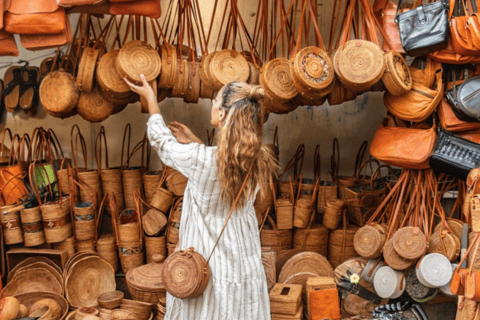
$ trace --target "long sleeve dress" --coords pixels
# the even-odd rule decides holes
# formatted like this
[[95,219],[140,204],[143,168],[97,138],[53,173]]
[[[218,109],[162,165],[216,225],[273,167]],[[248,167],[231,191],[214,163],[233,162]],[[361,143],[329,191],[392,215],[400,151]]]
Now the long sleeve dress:
[[[165,320],[262,320],[271,318],[268,289],[264,270],[261,259],[261,248],[257,220],[251,199],[245,206],[234,211],[209,263],[211,275],[207,288],[201,296],[191,299],[179,299],[167,294],[167,309]],[[183,250],[192,247],[207,260],[227,217],[230,207],[220,200],[220,186],[217,178],[216,147],[209,147],[198,143],[180,144],[165,124],[162,116],[154,113],[147,122],[147,133],[149,140],[162,162],[182,173],[188,180],[184,195],[180,225],[178,250]]]

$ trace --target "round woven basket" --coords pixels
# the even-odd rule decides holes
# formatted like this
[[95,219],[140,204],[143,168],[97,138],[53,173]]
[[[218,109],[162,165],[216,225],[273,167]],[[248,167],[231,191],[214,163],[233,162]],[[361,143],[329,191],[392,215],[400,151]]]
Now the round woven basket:
[[20,218],[20,211],[14,211],[6,213],[4,210],[10,209],[15,207],[15,205],[11,205],[7,206],[0,207],[1,216],[1,220],[2,226],[4,233],[4,241],[6,245],[10,245],[22,243],[24,240],[22,229],[22,224]]
[[74,219],[75,229],[74,227],[75,238],[80,241],[91,240],[95,238],[95,208],[91,202],[76,202],[74,210]]
[[161,187],[158,187],[155,191],[153,195],[153,197],[150,203],[151,205],[159,210],[164,213],[167,213],[174,201],[175,195],[171,192],[168,190]]
[[90,122],[100,122],[108,118],[112,113],[114,109],[114,104],[108,101],[101,96],[96,89],[94,91],[86,92],[81,92],[77,106],[77,110],[79,115],[84,119]]
[[[459,239],[463,238],[462,237],[463,229],[463,222],[457,219],[447,219],[446,222],[452,231],[455,236]],[[433,232],[440,232],[441,227],[441,223],[440,223],[436,225]],[[444,231],[446,228],[447,227],[443,227]]]
[[137,314],[143,313],[145,319],[153,309],[153,305],[159,301],[159,299],[167,297],[163,279],[162,278],[162,274],[165,257],[157,254],[153,256],[153,262],[128,271],[125,278],[129,291],[135,301],[122,303],[122,309],[128,309],[135,312]]
[[385,262],[393,269],[401,271],[405,270],[409,268],[415,264],[416,260],[409,260],[405,259],[399,255],[397,253],[394,248],[393,241],[393,239],[389,239],[386,243],[383,249],[383,254]]
[[57,249],[64,250],[68,253],[67,254],[68,259],[70,259],[74,256],[76,252],[75,245],[75,237],[73,236],[70,237],[61,242],[55,243],[52,244],[52,249]]
[[45,76],[40,85],[39,92],[40,101],[46,112],[52,116],[61,118],[69,116],[77,104],[79,97],[79,92],[77,89],[74,79],[72,75],[62,70],[54,71]]
[[172,169],[167,175],[166,180],[166,185],[169,191],[173,193],[174,195],[179,196],[183,196],[188,180],[187,178],[183,176],[180,172],[177,171]]
[[42,215],[44,231],[47,244],[48,243],[56,243],[61,242],[73,235],[72,225],[71,224],[70,205],[68,197],[64,197],[61,201],[50,202],[45,204],[40,207]]
[[362,92],[367,90],[381,79],[384,73],[385,67],[383,55],[385,55],[379,46],[372,42],[364,40],[356,39],[347,42],[343,48],[338,50],[335,54],[334,61],[334,67],[338,77],[346,87],[356,92]]
[[77,174],[80,185],[84,187],[80,189],[80,198],[81,202],[91,202],[93,201],[92,197],[95,193],[97,203],[100,203],[103,197],[102,189],[99,172],[96,170],[86,170],[88,171],[78,172]]
[[338,229],[330,231],[329,238],[329,245],[328,258],[330,262],[335,268],[342,263],[347,260],[354,257],[358,256],[353,245],[353,239],[358,227],[351,227],[346,229]]
[[177,62],[177,66],[174,83],[171,92],[171,97],[185,98],[188,86],[188,81],[190,69],[190,65],[187,60],[179,59]]
[[71,306],[77,308],[84,307],[82,306],[92,307],[97,305],[97,297],[102,293],[114,291],[116,287],[115,276],[114,270],[111,265],[101,258],[97,256],[89,256],[78,260],[71,265],[69,272],[65,280],[65,294],[68,301]]
[[346,89],[344,87],[338,79],[338,77],[337,76],[333,83],[332,91],[331,91],[327,98],[328,103],[332,106],[334,105],[338,105],[342,104],[345,100]]
[[399,53],[395,51],[390,51],[384,55],[385,71],[382,80],[386,88],[391,94],[395,96],[399,96],[404,94],[412,89],[413,82],[411,76],[409,67],[406,62],[403,56]]
[[136,204],[134,198],[134,193],[137,192],[143,193],[142,178],[142,173],[140,169],[130,168],[132,169],[126,169],[122,171],[124,196],[125,208],[129,209],[130,208],[135,208]]
[[290,62],[284,58],[277,58],[270,61],[263,66],[260,76],[260,83],[265,90],[268,96],[276,100],[284,102],[288,101],[294,98],[298,93],[291,76],[290,71]]
[[267,216],[272,229],[268,229],[265,224],[260,233],[261,245],[263,247],[270,247],[277,252],[284,250],[288,250],[292,248],[292,229],[286,230],[279,230],[276,225],[273,219],[269,216]]
[[35,207],[22,209],[20,212],[22,224],[24,241],[25,246],[28,247],[37,246],[45,243],[45,236],[43,228],[42,218],[40,210],[40,207]]
[[17,271],[12,278],[4,288],[1,293],[0,298],[3,298],[23,293],[34,292],[51,292],[56,294],[63,295],[63,284],[59,281],[58,276],[49,269],[40,266],[36,267],[28,268]]
[[328,250],[328,229],[327,229],[321,225],[314,225],[309,228],[305,229],[294,229],[293,234],[293,249],[304,249],[307,251],[311,251],[316,252],[324,256],[327,256]]
[[430,237],[429,245],[428,249],[428,253],[438,253],[442,254],[448,258],[452,262],[456,261],[460,254],[461,246],[460,240],[453,234],[449,233],[446,229],[442,233],[438,232],[434,232]]
[[385,225],[375,224],[373,225],[368,225],[360,228],[355,234],[353,244],[356,251],[360,256],[367,258],[377,258],[381,256],[383,247],[386,241],[386,233],[387,229]]
[[[161,45],[161,71],[158,83],[158,89],[170,89],[173,87],[176,74],[177,66],[177,55],[175,47],[168,44]],[[166,46],[170,49],[168,51]]]
[[29,311],[34,304],[41,300],[46,299],[51,299],[55,301],[59,305],[61,309],[61,315],[57,319],[61,320],[66,319],[69,310],[69,306],[67,300],[63,296],[48,292],[34,292],[30,293],[24,293],[16,295],[15,297],[19,302],[20,304],[25,306]]
[[325,209],[327,201],[330,198],[337,199],[338,195],[338,189],[336,185],[332,182],[330,181],[322,181],[319,186],[319,188],[317,196],[317,213],[321,215],[325,213]]
[[282,101],[275,99],[268,95],[268,92],[263,99],[262,110],[263,110],[265,114],[272,113],[281,114],[285,114],[290,112],[296,109],[299,106],[292,100]]
[[216,94],[216,91],[211,87],[204,84],[203,80],[201,80],[200,87],[200,96],[201,98],[210,99],[214,99]]
[[317,47],[310,46],[302,49],[294,56],[291,66],[291,76],[298,91],[305,93],[310,96],[324,96],[329,92],[325,92],[325,89],[333,82],[335,73],[332,62],[326,52]]
[[427,240],[425,235],[419,228],[411,227],[403,227],[396,231],[392,238],[394,248],[398,255],[408,260],[415,260],[419,258],[425,254],[427,250]]
[[191,65],[189,74],[188,75],[188,83],[187,90],[186,94],[184,98],[184,101],[188,103],[198,103],[200,96],[200,83],[201,83],[199,71],[199,63],[195,63],[194,65]]
[[116,67],[116,59],[120,50],[112,50],[103,55],[99,60],[96,73],[96,77],[99,87],[102,91],[111,92],[117,94],[121,98],[128,100],[124,102],[128,102],[131,97],[132,93],[128,85],[124,81],[122,76],[117,72]]
[[209,63],[210,73],[211,79],[213,83],[213,87],[218,90],[228,83],[236,81],[245,82],[248,80],[250,73],[250,68],[247,61],[244,56],[238,53],[236,50],[225,49],[215,53]]
[[195,298],[202,294],[207,286],[210,276],[210,269],[204,257],[200,254],[194,251],[194,248],[190,248],[186,250],[181,250],[174,253],[167,258],[164,263],[162,273],[162,278],[167,292],[176,297],[181,299],[188,298]]
[[142,265],[143,265],[143,242],[118,242],[117,245],[118,249],[118,253],[122,269],[125,274],[130,270]]
[[[213,80],[211,75],[210,66],[211,61],[216,53],[217,52],[210,52],[210,53],[204,56],[203,57],[200,64],[199,72],[201,81],[203,86],[210,88],[213,92],[214,85]],[[209,98],[204,96],[201,91],[201,93],[202,97],[207,98]]]
[[89,47],[84,49],[78,66],[78,70],[76,80],[76,84],[79,91],[85,92],[89,92],[93,89],[95,73],[95,69],[100,52],[101,51]]
[[181,198],[176,201],[175,205],[170,212],[170,214],[168,220],[167,230],[166,233],[168,242],[173,244],[177,244],[179,240],[179,232],[182,210],[183,202],[183,198]]
[[117,71],[121,77],[125,77],[129,80],[138,84],[141,84],[140,73],[145,76],[146,81],[151,81],[157,78],[160,73],[162,65],[160,55],[151,45],[144,41],[138,40],[134,40],[125,43],[122,45],[116,58],[116,67]]
[[278,230],[289,230],[293,228],[294,208],[292,201],[288,198],[281,198],[276,200],[275,207],[277,226]]
[[120,214],[119,221],[117,222],[118,238],[119,242],[137,242],[141,240],[140,238],[141,236],[139,232],[140,228],[139,224],[141,223],[138,219],[136,210],[132,209],[124,209]]
[[144,239],[145,243],[146,259],[147,263],[149,263],[153,262],[153,255],[157,254],[161,255],[165,257],[167,256],[166,241],[166,236],[164,235],[165,236],[155,237],[149,237],[145,236]]
[[150,204],[152,200],[154,193],[158,186],[161,179],[161,172],[155,171],[150,171],[143,174],[142,179],[144,189],[145,193],[145,198],[146,202]]
[[20,304],[18,300],[14,297],[7,297],[5,298],[0,300],[0,316],[2,319],[11,320],[17,318],[18,315],[20,310]]
[[114,234],[102,234],[99,238],[96,245],[96,250],[100,256],[112,266],[115,272],[117,272],[119,268],[118,255],[117,250],[116,252],[115,238]]
[[[116,168],[112,168],[110,169],[102,169],[100,173],[102,189],[102,193],[107,195],[106,203],[110,203],[110,195],[113,194],[115,198],[115,202],[117,207],[119,211],[123,211],[125,209],[124,200],[122,178],[122,174],[120,169]],[[107,213],[111,214],[111,209],[109,205],[106,206]]]

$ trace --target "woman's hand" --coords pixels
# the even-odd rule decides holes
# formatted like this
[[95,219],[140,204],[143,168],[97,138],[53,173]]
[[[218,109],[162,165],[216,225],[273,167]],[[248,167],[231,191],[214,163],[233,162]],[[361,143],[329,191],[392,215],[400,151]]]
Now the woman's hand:
[[140,73],[140,78],[142,82],[142,86],[138,86],[128,80],[128,79],[124,78],[124,80],[132,91],[138,94],[146,100],[148,105],[149,110],[149,114],[160,113],[160,111],[157,103],[155,94],[152,87],[150,85],[146,80],[144,75]]
[[202,144],[203,142],[197,137],[193,133],[186,125],[175,121],[172,121],[168,126],[168,127],[172,132],[173,136],[174,135],[178,142],[185,144],[188,144],[192,142],[197,142]]

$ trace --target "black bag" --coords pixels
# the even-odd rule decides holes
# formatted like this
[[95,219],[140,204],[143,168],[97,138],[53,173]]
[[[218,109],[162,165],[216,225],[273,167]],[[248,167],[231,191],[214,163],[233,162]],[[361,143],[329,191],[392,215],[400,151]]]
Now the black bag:
[[411,56],[419,56],[443,49],[447,46],[449,38],[449,23],[448,18],[449,4],[448,0],[443,0],[432,3],[419,6],[402,14],[398,14],[401,6],[402,0],[400,0],[397,7],[395,21],[398,25],[402,46],[406,53]]
[[480,145],[460,137],[440,127],[438,133],[433,153],[429,160],[431,168],[438,172],[442,172],[460,179],[465,180],[472,169],[479,167],[480,161]]
[[456,71],[453,74],[453,87],[445,93],[446,99],[450,104],[456,116],[461,120],[469,122],[476,122],[480,121],[480,75],[466,80],[458,86],[456,84]]

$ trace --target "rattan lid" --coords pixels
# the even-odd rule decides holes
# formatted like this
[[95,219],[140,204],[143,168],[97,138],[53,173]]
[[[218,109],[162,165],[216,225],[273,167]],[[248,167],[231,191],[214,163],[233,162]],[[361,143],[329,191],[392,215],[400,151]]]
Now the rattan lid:
[[[463,222],[457,219],[447,219],[446,222],[451,229],[453,233],[456,237],[460,239],[462,238],[463,228]],[[434,229],[434,232],[438,232],[439,231],[441,227],[441,223],[440,223],[436,225]],[[447,227],[443,227],[443,230],[447,229],[445,228]]]
[[260,83],[271,98],[284,102],[292,99],[299,93],[295,86],[290,71],[290,61],[284,58],[276,58],[264,65],[261,71],[260,78]]
[[72,75],[62,70],[54,71],[45,76],[40,85],[39,92],[40,100],[46,111],[48,113],[53,116],[58,117],[67,116],[75,107],[79,98],[79,93]]
[[19,270],[1,292],[0,298],[11,296],[23,293],[36,292],[50,292],[61,295],[63,294],[63,285],[58,280],[52,272],[44,268],[36,267],[38,268],[30,268],[26,270]]
[[384,63],[383,52],[375,43],[368,41],[356,39],[347,42],[343,48],[337,51],[335,58],[338,56],[338,68],[339,72],[337,74],[342,82],[353,90],[358,91],[366,90],[381,79],[383,75],[385,67]]
[[424,255],[427,249],[427,240],[425,235],[419,228],[413,227],[403,227],[395,232],[394,236],[392,237],[393,243],[394,248],[398,255],[402,256],[406,259],[411,260],[417,259]]
[[156,209],[151,209],[147,211],[147,213],[143,216],[142,221],[142,226],[144,231],[148,236],[152,236],[157,235],[160,231],[164,229],[167,223],[167,219],[165,215],[160,210]]
[[402,294],[404,289],[406,285],[406,281],[404,277],[402,277],[402,273],[394,270],[388,266],[380,267],[376,274],[374,280],[374,287],[376,292],[380,297],[385,298],[398,298]]
[[81,92],[77,107],[78,113],[82,118],[88,121],[93,122],[100,122],[108,118],[112,113],[114,109],[114,105],[105,99],[99,94],[97,90],[93,90],[95,91],[87,92],[85,91]]
[[210,74],[214,87],[218,89],[231,82],[236,81],[246,82],[248,80],[250,73],[250,68],[247,61],[244,56],[234,50],[226,49],[215,53],[212,58],[209,64]]
[[356,251],[360,256],[368,258],[378,258],[381,254],[381,250],[385,242],[386,237],[384,233],[379,229],[372,226],[367,225],[359,229],[355,234],[353,242]]
[[136,268],[129,270],[126,275],[126,280],[128,285],[139,289],[140,290],[152,292],[165,292],[165,288],[162,277],[162,273],[164,264],[165,257],[162,255],[156,254],[152,256],[153,262],[145,265],[140,266]]
[[134,82],[139,84],[141,83],[140,74],[144,74],[146,81],[153,81],[160,73],[162,65],[160,56],[156,50],[151,45],[144,41],[138,40],[133,40],[122,45],[116,58],[116,69],[119,74]]
[[122,76],[117,72],[116,65],[116,59],[119,53],[119,50],[112,50],[101,57],[98,63],[96,74],[96,77],[99,85],[104,91],[107,90],[117,93],[121,93],[129,95],[132,93],[129,87],[125,82]]
[[294,57],[291,70],[293,79],[294,78],[299,85],[297,88],[300,92],[302,90],[312,91],[321,90],[329,86],[334,79],[334,75],[335,73],[332,62],[326,52],[317,47],[310,46],[302,49]]
[[405,270],[409,268],[414,265],[416,260],[408,260],[398,255],[393,246],[393,239],[389,239],[391,240],[387,241],[383,249],[383,254],[385,262],[392,268],[396,270]]

